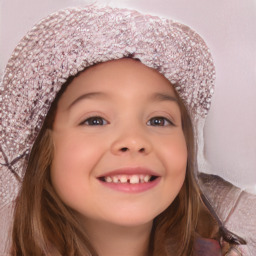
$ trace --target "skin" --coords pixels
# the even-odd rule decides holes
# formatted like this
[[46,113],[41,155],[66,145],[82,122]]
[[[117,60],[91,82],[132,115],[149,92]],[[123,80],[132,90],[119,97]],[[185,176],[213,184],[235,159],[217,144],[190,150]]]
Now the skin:
[[[130,59],[120,59],[99,64],[88,69],[74,79],[58,102],[57,111],[53,127],[54,157],[51,169],[51,179],[56,192],[64,202],[78,213],[91,241],[101,256],[128,255],[147,255],[147,248],[153,219],[167,208],[178,194],[185,178],[187,159],[187,153],[186,144],[182,128],[181,115],[175,92],[169,81],[161,74],[137,61]],[[120,168],[136,168],[141,167],[152,170],[158,177],[158,183],[152,188],[142,192],[130,193],[109,188],[99,181],[99,177],[113,170]],[[166,95],[156,97],[156,94]]]

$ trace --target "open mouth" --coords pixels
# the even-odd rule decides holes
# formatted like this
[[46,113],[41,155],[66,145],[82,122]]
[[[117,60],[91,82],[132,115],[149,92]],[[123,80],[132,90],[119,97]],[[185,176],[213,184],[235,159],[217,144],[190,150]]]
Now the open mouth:
[[107,183],[120,184],[136,184],[145,183],[149,183],[153,181],[159,177],[157,176],[151,175],[137,174],[139,175],[134,174],[132,175],[119,175],[107,176],[99,177],[99,181],[100,180]]

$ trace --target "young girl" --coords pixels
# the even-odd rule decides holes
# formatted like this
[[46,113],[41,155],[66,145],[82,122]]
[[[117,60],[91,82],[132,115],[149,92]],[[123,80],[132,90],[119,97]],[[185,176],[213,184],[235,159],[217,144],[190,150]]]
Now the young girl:
[[75,8],[58,12],[48,17],[35,26],[19,44],[8,63],[3,80],[1,96],[1,161],[4,171],[10,171],[17,180],[23,180],[16,202],[9,255],[95,255],[104,256],[195,255],[232,255],[227,253],[240,253],[233,245],[246,242],[224,228],[197,184],[196,175],[196,142],[194,136],[197,120],[207,115],[213,91],[215,71],[210,53],[202,38],[188,27],[181,24],[128,10],[89,6],[84,9]]

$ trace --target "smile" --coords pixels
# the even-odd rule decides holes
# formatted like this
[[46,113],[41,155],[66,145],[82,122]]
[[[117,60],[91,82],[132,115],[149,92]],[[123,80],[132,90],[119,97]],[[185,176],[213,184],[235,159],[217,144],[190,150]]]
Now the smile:
[[147,183],[152,181],[157,178],[157,176],[145,175],[141,174],[139,175],[120,175],[110,176],[102,177],[101,180],[108,183],[127,183],[132,184]]
[[159,183],[160,177],[154,173],[148,170],[144,169],[140,169],[136,168],[137,169],[121,169],[105,174],[104,176],[98,177],[98,179],[103,185],[108,187],[112,189],[124,192],[133,192],[131,193],[142,192],[148,190],[154,187]]

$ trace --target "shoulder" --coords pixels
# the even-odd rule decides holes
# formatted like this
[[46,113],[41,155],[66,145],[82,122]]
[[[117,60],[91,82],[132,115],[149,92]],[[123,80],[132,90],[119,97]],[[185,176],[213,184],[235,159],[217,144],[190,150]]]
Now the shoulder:
[[199,180],[200,186],[204,194],[208,199],[220,219],[226,228],[246,241],[246,245],[239,246],[240,250],[243,251],[243,255],[256,255],[256,195],[248,193],[228,182],[218,176],[201,173],[199,176]]

